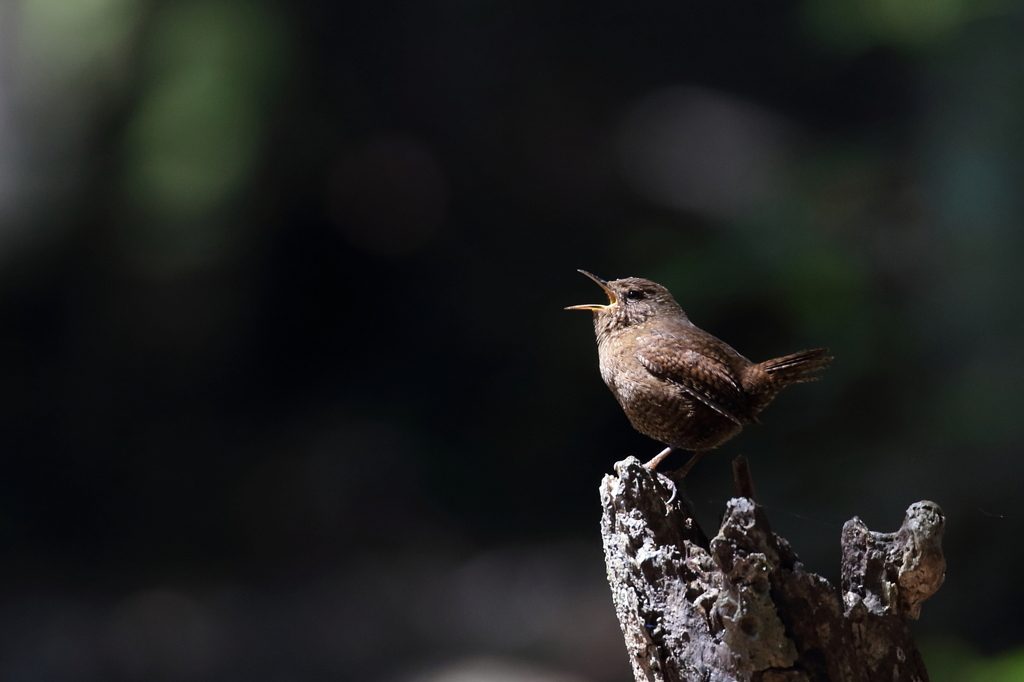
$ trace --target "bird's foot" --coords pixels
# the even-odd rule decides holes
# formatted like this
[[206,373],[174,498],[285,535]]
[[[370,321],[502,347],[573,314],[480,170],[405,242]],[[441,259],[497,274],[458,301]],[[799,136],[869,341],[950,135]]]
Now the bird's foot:
[[[705,452],[704,450],[697,450],[684,466],[673,473],[673,477],[679,480],[683,479]],[[673,445],[666,448],[645,464],[644,466],[652,470],[656,470],[657,466],[670,454],[675,450],[676,446]]]
[[671,490],[671,493],[669,497],[665,502],[666,506],[671,505],[678,495],[678,487],[675,481],[669,476],[664,476],[663,482],[667,481],[668,486]]
[[663,450],[648,462],[644,464],[645,467],[652,470],[656,470],[657,466],[670,454],[675,450],[674,446],[669,446]]
[[688,473],[705,452],[704,450],[697,450],[683,467],[675,472],[673,476],[678,480],[682,480]]
[[[704,453],[705,451],[701,450],[695,452],[683,467],[664,476],[671,484],[672,492],[665,505],[671,504],[677,497],[679,487],[688,473]],[[648,469],[655,471],[657,466],[670,454],[676,449],[675,444],[666,448],[644,465]]]

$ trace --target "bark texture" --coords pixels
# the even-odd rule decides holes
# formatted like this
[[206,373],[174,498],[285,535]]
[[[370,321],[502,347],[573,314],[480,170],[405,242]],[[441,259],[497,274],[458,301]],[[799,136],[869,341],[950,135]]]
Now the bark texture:
[[[917,619],[923,601],[936,592],[944,579],[945,561],[940,547],[945,517],[933,502],[918,502],[910,506],[901,529],[894,533],[873,533],[856,517],[843,526],[842,591],[805,569],[787,542],[773,533],[764,510],[749,496],[730,499],[718,535],[708,540],[668,478],[649,470],[633,457],[616,464],[617,475],[608,475],[601,485],[602,531],[608,575],[616,608],[637,682],[662,682],[817,682],[928,681],[927,674],[907,627],[907,619]],[[746,466],[737,466],[737,488],[752,496],[753,492]]]

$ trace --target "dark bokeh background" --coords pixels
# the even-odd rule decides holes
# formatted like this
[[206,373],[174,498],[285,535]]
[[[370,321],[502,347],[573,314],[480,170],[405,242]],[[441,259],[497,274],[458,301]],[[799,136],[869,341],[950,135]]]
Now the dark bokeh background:
[[645,276],[667,285],[695,321],[756,360],[826,344],[837,358],[823,382],[787,390],[748,432],[702,462],[687,484],[704,522],[712,528],[730,491],[729,457],[749,455],[764,505],[811,569],[836,579],[840,524],[858,514],[875,530],[895,530],[908,504],[932,498],[948,512],[948,581],[915,625],[937,680],[1021,679],[1024,595],[1021,580],[1024,299],[1024,7],[1019,1],[913,0],[696,1],[442,0],[434,2],[7,0],[0,10],[0,676],[6,680],[299,680],[624,682],[630,674],[602,572],[596,486],[618,458],[652,456],[660,446],[633,432],[599,378],[589,315],[561,308],[603,299],[576,267],[608,277]]

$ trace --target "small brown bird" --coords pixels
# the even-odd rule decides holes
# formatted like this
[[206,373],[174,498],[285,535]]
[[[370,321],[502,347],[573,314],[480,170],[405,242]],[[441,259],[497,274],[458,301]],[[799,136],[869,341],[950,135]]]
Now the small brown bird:
[[832,359],[824,348],[804,351],[759,363],[751,362],[728,345],[693,324],[665,287],[642,278],[627,278],[608,282],[582,270],[579,271],[599,284],[610,299],[607,305],[594,304],[571,306],[569,310],[593,310],[601,375],[636,430],[669,446],[646,464],[652,470],[677,447],[696,452],[676,477],[684,477],[703,453],[736,436],[745,424],[757,422],[757,416],[786,385],[819,379],[813,374],[826,368]]

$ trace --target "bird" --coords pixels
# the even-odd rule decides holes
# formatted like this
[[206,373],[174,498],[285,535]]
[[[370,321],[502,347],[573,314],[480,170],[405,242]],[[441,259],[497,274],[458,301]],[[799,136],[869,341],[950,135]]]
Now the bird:
[[759,423],[758,415],[787,385],[818,380],[817,373],[827,368],[832,360],[826,348],[807,350],[754,364],[723,341],[694,325],[665,287],[647,279],[631,277],[608,282],[584,270],[578,270],[602,287],[610,303],[568,306],[567,310],[592,310],[602,378],[637,431],[668,446],[644,465],[653,471],[675,449],[693,450],[692,458],[673,476],[682,480],[706,451],[716,448],[737,435],[746,424]]

